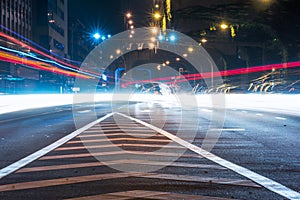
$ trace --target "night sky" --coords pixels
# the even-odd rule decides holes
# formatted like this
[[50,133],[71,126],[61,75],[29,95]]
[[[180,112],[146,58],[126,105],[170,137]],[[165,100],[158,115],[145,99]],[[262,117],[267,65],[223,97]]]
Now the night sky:
[[131,11],[133,14],[133,19],[137,28],[146,25],[146,21],[145,17],[151,9],[152,0],[69,0],[69,17],[76,18],[80,19],[84,25],[86,25],[88,29],[94,30],[95,29],[99,29],[103,31],[107,34],[115,34],[120,32],[124,30],[124,15],[127,11]]
[[113,34],[119,32],[122,25],[122,20],[123,20],[122,16],[121,7],[120,3],[116,3],[121,0],[100,0],[102,1],[96,0],[70,0],[69,3],[69,17],[73,18],[78,18],[87,28],[92,30],[100,28],[99,29],[104,31],[107,33]]

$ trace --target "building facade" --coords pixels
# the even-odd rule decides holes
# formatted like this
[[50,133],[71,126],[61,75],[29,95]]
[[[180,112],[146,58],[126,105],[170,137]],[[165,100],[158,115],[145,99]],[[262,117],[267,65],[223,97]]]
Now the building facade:
[[40,44],[54,55],[58,57],[68,58],[68,0],[33,0],[33,40]]
[[[13,37],[23,42],[27,43],[28,39],[32,39],[32,0],[0,0],[0,9],[1,13],[0,18],[0,32]],[[39,72],[33,69],[27,68],[21,65],[18,65],[2,61],[0,61],[0,93],[18,93],[23,90],[27,87],[34,88],[39,78]],[[18,46],[9,42],[4,38],[1,37],[0,40],[1,44],[0,45],[7,48],[19,49]]]
[[88,36],[86,32],[87,28],[86,27],[79,19],[73,18],[69,18],[69,24],[68,22],[69,27],[68,30],[69,37],[68,35],[69,43],[69,49],[68,51],[71,59],[74,61],[82,62],[86,57],[88,54],[92,49],[94,47],[90,41],[89,42],[90,38],[87,38]]
[[[1,13],[0,18],[0,31],[5,34],[11,36],[20,41],[62,60],[69,58],[68,49],[68,4],[67,0],[0,0],[0,9]],[[21,64],[16,64],[4,61],[0,61],[0,93],[21,93],[44,92],[61,92],[67,90],[63,88],[68,88],[67,83],[73,82],[72,78],[62,75],[37,69]],[[4,37],[0,37],[0,45],[9,48],[16,50],[30,52],[30,49],[12,43]]]
[[1,16],[0,23],[1,25],[0,30],[5,33],[11,35],[12,35],[12,33],[6,29],[9,29],[27,38],[31,39],[32,33],[32,0],[1,0],[0,2]]

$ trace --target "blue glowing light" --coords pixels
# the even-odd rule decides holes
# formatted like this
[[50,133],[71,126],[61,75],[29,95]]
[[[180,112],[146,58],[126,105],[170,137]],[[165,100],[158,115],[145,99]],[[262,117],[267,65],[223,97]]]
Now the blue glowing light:
[[109,33],[108,38],[111,38],[111,35]]
[[164,38],[164,36],[163,35],[159,35],[158,38],[161,42]]
[[93,36],[94,38],[98,40],[101,36],[99,33],[95,33]]
[[102,74],[102,79],[103,81],[107,81],[107,76],[104,74]]
[[107,38],[104,36],[102,36],[101,39],[104,40]]
[[64,69],[70,70],[75,72],[87,75],[98,78],[100,78],[99,76],[86,72],[73,68],[63,65],[55,61],[51,60],[43,59],[36,56],[31,53],[27,53],[20,51],[8,48],[1,46],[0,45],[0,49],[11,52],[19,54],[21,56],[26,56],[39,61],[45,62],[51,64],[53,64],[60,67]]
[[45,48],[23,36],[15,32],[4,26],[0,24],[0,28],[1,28],[11,33],[16,36],[17,36],[39,48],[46,52],[48,52],[50,54],[54,55],[59,58],[61,59],[70,61],[74,63],[80,64],[79,62],[70,60],[65,58],[60,55],[54,53]]
[[170,38],[170,41],[174,42],[176,39],[175,35],[170,35],[169,40]]

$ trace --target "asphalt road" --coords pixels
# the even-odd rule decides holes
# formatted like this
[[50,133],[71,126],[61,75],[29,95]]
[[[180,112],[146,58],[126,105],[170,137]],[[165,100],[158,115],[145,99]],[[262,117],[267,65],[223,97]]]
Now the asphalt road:
[[[187,108],[183,110],[178,107],[171,107],[158,104],[147,104],[143,103],[127,105],[118,104],[113,111],[123,114],[106,115],[112,112],[109,102],[96,105],[96,112],[100,122],[88,127],[79,134],[52,151],[35,159],[24,167],[6,175],[0,179],[0,199],[135,199],[229,199],[292,199],[293,195],[296,200],[300,190],[300,127],[300,116],[287,115],[257,111],[237,110],[226,110],[226,112],[204,108]],[[84,124],[88,124],[92,120],[89,105],[81,105],[76,114],[84,121],[75,127],[72,106],[64,106],[24,111],[0,115],[0,165],[1,169],[20,160],[51,144],[76,130]],[[193,145],[207,150],[208,152],[195,149]],[[257,173],[250,177],[252,172]],[[223,125],[223,116],[225,120]],[[186,143],[180,140],[184,139]]]

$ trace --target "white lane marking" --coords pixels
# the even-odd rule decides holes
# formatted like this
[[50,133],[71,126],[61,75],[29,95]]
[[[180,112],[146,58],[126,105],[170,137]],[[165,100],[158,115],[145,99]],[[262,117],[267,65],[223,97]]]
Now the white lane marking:
[[186,141],[164,130],[159,128],[140,120],[126,115],[121,113],[115,113],[117,114],[148,127],[164,135],[170,139],[174,141],[183,146],[207,159],[212,161],[222,166],[234,171],[239,174],[250,179],[251,180],[276,193],[286,198],[291,199],[300,199],[300,193],[289,188],[279,183],[261,175],[243,167],[221,158],[205,150]]
[[282,120],[286,120],[286,118],[280,117],[275,117],[275,119]]
[[248,111],[240,111],[243,113],[248,113]]
[[255,114],[258,116],[263,116],[263,114],[259,113]]
[[241,128],[226,128],[222,129],[210,129],[207,131],[245,131],[245,129]]
[[21,168],[37,159],[41,157],[58,147],[77,136],[78,135],[93,126],[109,117],[113,115],[113,113],[110,113],[95,121],[90,123],[83,127],[73,132],[66,136],[47,146],[18,161],[0,170],[0,179],[1,179],[6,176]]

